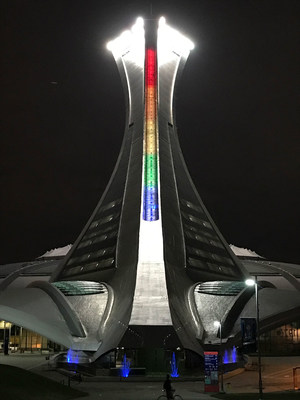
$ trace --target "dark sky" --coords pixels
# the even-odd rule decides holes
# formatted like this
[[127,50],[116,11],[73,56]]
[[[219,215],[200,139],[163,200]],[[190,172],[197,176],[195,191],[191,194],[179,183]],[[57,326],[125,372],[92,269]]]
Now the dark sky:
[[[137,16],[149,17],[150,2],[136,1],[47,0],[7,0],[2,3],[3,28],[1,56],[2,60],[1,143],[1,191],[0,204],[1,242],[0,263],[31,260],[48,250],[74,242],[97,203],[110,177],[119,152],[124,129],[124,100],[120,79],[112,55],[105,47],[107,42],[132,25]],[[298,27],[300,2],[296,0],[236,0],[162,1],[152,1],[153,16],[166,16],[168,23],[187,35],[195,44],[182,76],[177,95],[177,124],[183,152],[193,180],[214,220],[229,243],[249,248],[270,259],[300,263],[299,242],[299,170],[299,121],[297,113],[297,73],[299,69],[298,47],[299,35]]]

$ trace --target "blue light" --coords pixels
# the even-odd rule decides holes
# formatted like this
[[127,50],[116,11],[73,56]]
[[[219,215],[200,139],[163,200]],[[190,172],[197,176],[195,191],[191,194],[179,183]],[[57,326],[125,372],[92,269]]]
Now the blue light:
[[79,357],[78,352],[71,349],[69,349],[67,353],[67,363],[78,364],[79,362]]
[[147,185],[144,190],[144,206],[143,219],[147,221],[154,221],[159,219],[158,197],[158,192],[157,188],[153,187],[148,187]]
[[223,362],[224,364],[228,364],[229,363],[229,359],[228,352],[226,349],[225,351],[223,359]]
[[145,186],[144,189],[143,213],[143,219],[147,221],[154,221],[159,219],[158,195],[158,188],[154,186]]
[[225,350],[224,354],[223,361],[224,364],[235,363],[237,362],[237,353],[236,348],[234,345],[233,348],[230,350],[229,351]]
[[131,361],[127,360],[126,353],[123,358],[123,361],[121,369],[121,376],[127,378],[129,375],[131,369],[130,366],[130,362]]
[[171,368],[171,377],[179,377],[178,368],[178,366],[176,362],[175,354],[174,351],[172,355]]
[[231,355],[232,363],[236,363],[237,361],[237,355],[236,348],[234,345],[232,351]]

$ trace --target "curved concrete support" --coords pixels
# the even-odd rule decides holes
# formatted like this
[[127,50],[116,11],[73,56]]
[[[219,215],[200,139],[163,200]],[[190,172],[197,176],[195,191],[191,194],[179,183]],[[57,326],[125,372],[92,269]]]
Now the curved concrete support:
[[73,308],[66,298],[59,290],[49,283],[44,281],[33,281],[27,288],[38,288],[42,290],[49,295],[58,308],[67,324],[69,328],[72,335],[79,337],[86,337],[86,335],[83,327],[78,316]]
[[300,283],[296,277],[292,274],[281,267],[274,266],[272,263],[268,263],[267,266],[272,270],[280,273],[297,291],[300,291]]
[[[222,325],[222,335],[225,339],[225,333],[223,334],[224,319],[226,321],[227,314],[235,304],[236,297],[232,296],[216,295],[211,294],[194,292],[194,296],[198,314],[203,326],[205,332],[202,338],[202,341],[212,342],[216,340],[217,336],[217,331],[214,325],[214,321],[221,321]],[[236,320],[234,318],[234,323]]]
[[[215,321],[221,321],[222,325],[222,335],[223,339],[233,337],[239,340],[240,324],[240,318],[255,318],[256,314],[255,299],[253,287],[247,287],[236,296],[217,295],[204,293],[199,293],[195,292],[195,299],[199,315],[205,330],[205,343],[217,343],[219,339],[219,333],[212,323]],[[260,287],[259,294],[259,300],[261,327],[261,331],[265,331],[285,323],[297,320],[300,315],[300,294],[298,292],[267,287]]]
[[104,312],[102,318],[100,322],[99,327],[97,334],[97,337],[99,341],[101,340],[102,342],[103,338],[103,335],[106,329],[107,324],[111,313],[114,302],[114,293],[112,288],[106,283],[100,282],[107,288],[108,294],[108,298]]
[[33,267],[32,263],[31,265],[27,265],[18,269],[15,271],[14,271],[4,278],[0,284],[0,293],[4,291],[9,285],[19,277],[21,273],[29,270]]
[[196,328],[196,335],[197,339],[201,340],[203,338],[204,330],[199,314],[197,311],[197,307],[194,294],[196,285],[198,284],[194,284],[188,291],[187,298],[191,315],[194,321],[194,325]]
[[4,320],[34,331],[54,342],[61,344],[69,348],[74,348],[74,338],[71,334],[69,328],[57,307],[50,297],[43,291],[37,288],[12,288],[14,289],[9,289],[0,295],[0,319]]
[[[261,332],[271,329],[273,329],[285,323],[297,320],[300,316],[300,292],[292,292],[288,290],[283,290],[268,288],[264,288],[259,291],[259,300],[260,324]],[[247,317],[251,317],[255,318],[256,316],[255,296],[252,297],[242,310],[236,321],[232,331],[232,334],[238,338],[238,335],[240,331],[240,318]]]
[[287,311],[284,311],[275,315],[262,319],[260,323],[260,332],[262,333],[276,328],[294,321],[298,320],[300,315],[300,306],[295,306],[297,307],[292,308]]
[[222,321],[222,333],[223,337],[225,337],[229,336],[232,329],[240,313],[240,310],[243,309],[246,304],[251,298],[254,294],[255,293],[253,287],[247,287],[239,294],[234,303],[227,311],[224,316],[224,318]]

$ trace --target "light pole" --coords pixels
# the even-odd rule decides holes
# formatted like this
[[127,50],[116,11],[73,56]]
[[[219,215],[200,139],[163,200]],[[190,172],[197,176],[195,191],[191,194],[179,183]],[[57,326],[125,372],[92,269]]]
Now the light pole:
[[221,349],[222,351],[222,326],[221,321],[214,321],[214,326],[218,328],[219,328],[220,332],[220,363],[221,381],[221,389],[220,393],[224,393],[223,376],[223,355]]
[[258,363],[258,368],[259,380],[258,384],[259,388],[259,400],[262,400],[263,398],[262,376],[261,371],[261,361],[260,340],[259,334],[260,330],[260,326],[259,309],[258,290],[257,277],[255,274],[255,280],[251,279],[248,279],[244,282],[249,286],[255,286],[255,293],[256,313],[256,329],[257,343]]

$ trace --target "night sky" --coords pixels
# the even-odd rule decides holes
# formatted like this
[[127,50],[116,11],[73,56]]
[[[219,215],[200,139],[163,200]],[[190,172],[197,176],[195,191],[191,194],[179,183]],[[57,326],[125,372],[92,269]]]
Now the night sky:
[[[107,42],[132,26],[138,16],[150,18],[150,2],[134,1],[46,0],[7,0],[2,3],[2,49],[1,151],[1,188],[0,205],[1,241],[0,264],[32,260],[50,249],[73,243],[91,214],[108,182],[119,152],[124,130],[125,111],[123,89],[113,57],[106,47]],[[299,69],[298,28],[300,5],[299,0],[236,0],[162,1],[152,1],[153,17],[165,16],[168,24],[186,34],[195,44],[187,63],[177,91],[176,114],[178,131],[184,156],[194,183],[217,225],[229,243],[248,248],[270,259],[300,263],[299,242],[299,200],[300,170],[299,121],[297,113],[297,79]]]

